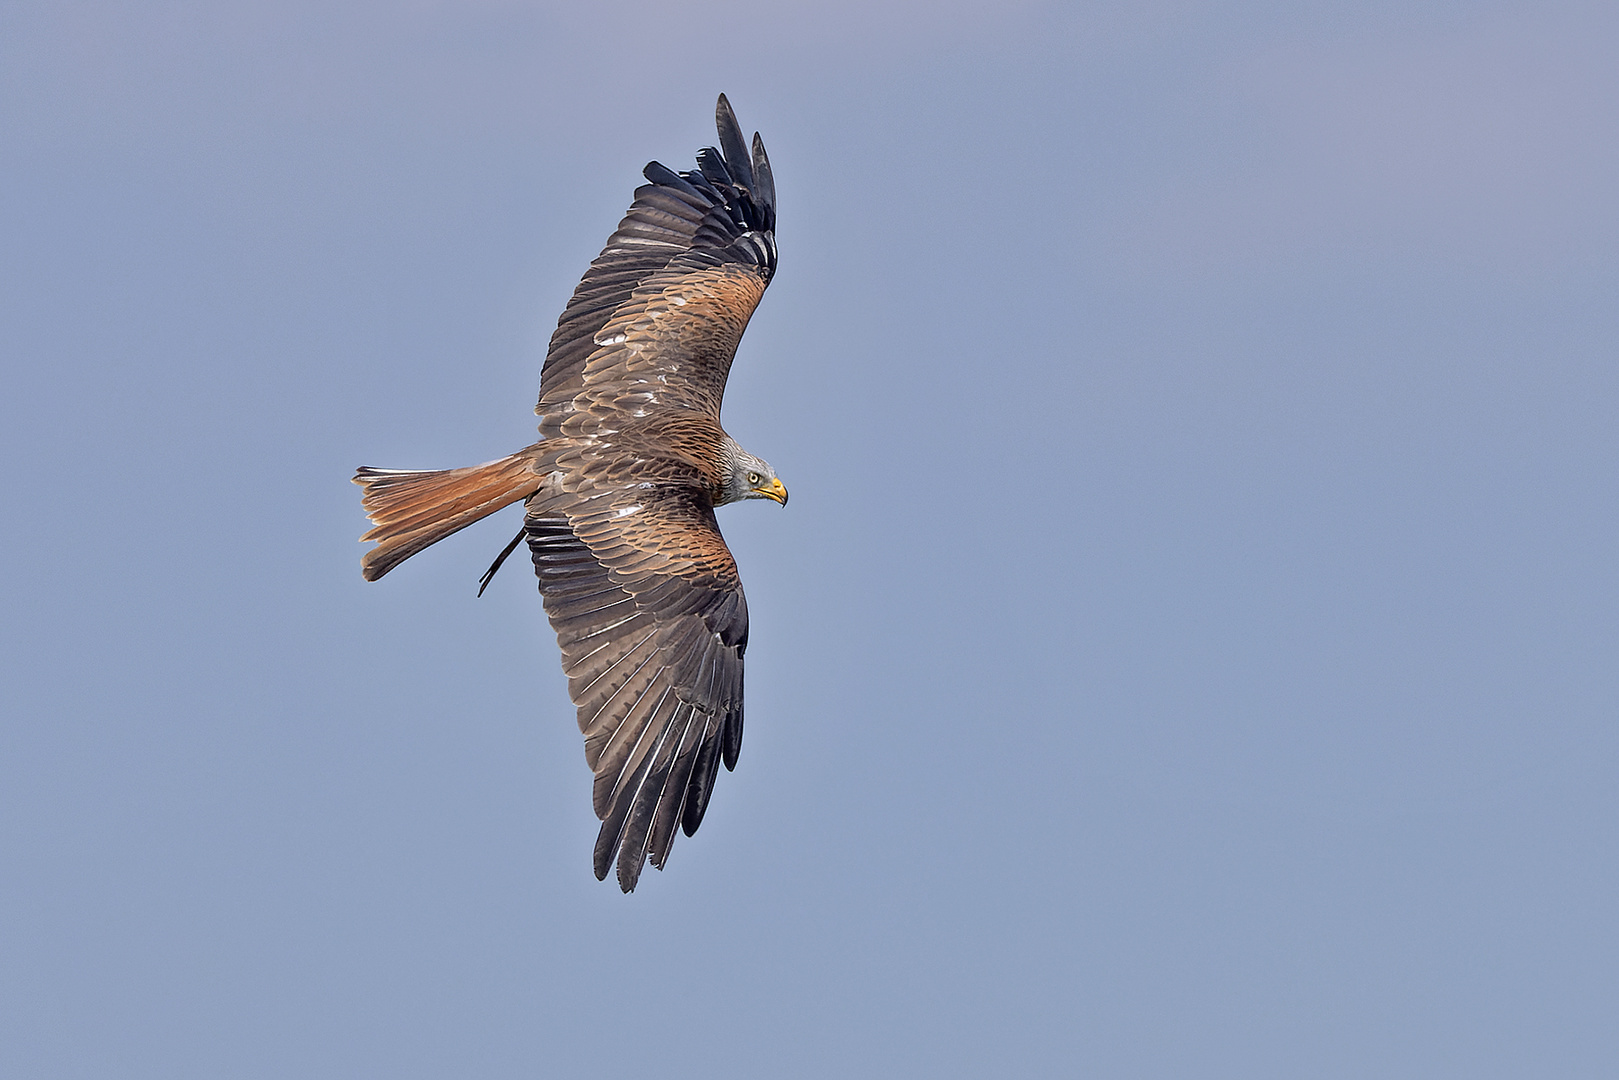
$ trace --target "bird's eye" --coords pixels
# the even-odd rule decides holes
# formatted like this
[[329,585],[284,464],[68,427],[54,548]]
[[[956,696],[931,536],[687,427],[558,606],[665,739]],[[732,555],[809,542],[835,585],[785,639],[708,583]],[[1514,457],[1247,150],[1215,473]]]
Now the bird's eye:
[[752,486],[757,486],[761,481],[761,475],[755,472],[751,472],[747,474],[747,482]]

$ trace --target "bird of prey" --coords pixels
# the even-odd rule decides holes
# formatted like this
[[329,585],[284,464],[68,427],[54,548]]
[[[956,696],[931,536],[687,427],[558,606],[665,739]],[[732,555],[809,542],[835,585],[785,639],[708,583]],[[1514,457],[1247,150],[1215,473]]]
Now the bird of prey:
[[789,493],[768,463],[739,446],[720,426],[721,399],[738,343],[777,266],[773,177],[760,136],[747,143],[724,95],[716,108],[719,147],[699,151],[693,171],[677,173],[653,161],[632,205],[574,291],[551,337],[540,380],[539,441],[509,456],[475,467],[438,471],[358,469],[363,508],[374,526],[361,540],[378,542],[362,559],[363,577],[374,581],[420,550],[509,504],[525,502],[524,525],[483,577],[484,585],[522,539],[531,550],[545,610],[556,633],[594,780],[593,803],[602,822],[594,853],[594,874],[602,880],[615,859],[621,890],[633,891],[645,862],[663,868],[678,828],[691,836],[702,822],[721,763],[734,770],[743,730],[743,658],[748,640],[747,608],[737,568],[717,525],[714,507],[750,498],[787,502]]

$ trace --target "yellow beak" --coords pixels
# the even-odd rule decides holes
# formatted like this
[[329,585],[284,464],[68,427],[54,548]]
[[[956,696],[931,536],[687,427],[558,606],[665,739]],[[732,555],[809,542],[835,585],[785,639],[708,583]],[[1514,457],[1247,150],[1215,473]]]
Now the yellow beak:
[[773,479],[768,485],[755,488],[754,490],[784,506],[788,503],[788,491],[779,479]]

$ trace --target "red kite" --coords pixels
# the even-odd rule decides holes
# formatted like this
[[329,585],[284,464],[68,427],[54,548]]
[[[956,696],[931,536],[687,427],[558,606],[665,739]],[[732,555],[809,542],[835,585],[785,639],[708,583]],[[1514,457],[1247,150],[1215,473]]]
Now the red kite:
[[691,836],[702,822],[721,762],[734,770],[742,735],[743,658],[748,638],[747,608],[737,568],[717,526],[714,507],[746,499],[789,500],[771,465],[741,448],[719,424],[723,390],[740,339],[776,268],[774,184],[763,144],[756,133],[750,148],[724,95],[716,105],[719,148],[701,150],[694,171],[676,173],[656,162],[647,165],[632,206],[576,288],[551,339],[541,375],[539,441],[507,457],[475,467],[438,471],[358,470],[363,506],[374,527],[361,539],[378,543],[362,559],[363,576],[374,581],[420,550],[511,503],[525,501],[524,528],[488,570],[484,585],[523,538],[531,550],[545,610],[557,635],[594,782],[594,809],[602,824],[594,852],[595,875],[602,880],[616,855],[618,883],[631,892],[646,861],[663,868],[678,826]]

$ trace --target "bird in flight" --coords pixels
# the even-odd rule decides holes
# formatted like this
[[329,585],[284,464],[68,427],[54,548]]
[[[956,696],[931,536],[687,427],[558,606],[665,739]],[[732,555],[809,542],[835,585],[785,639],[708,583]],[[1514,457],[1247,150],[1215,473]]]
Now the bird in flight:
[[576,288],[549,343],[539,385],[539,441],[507,457],[474,467],[437,471],[358,469],[363,507],[374,527],[361,538],[377,544],[362,557],[362,576],[374,581],[425,547],[514,502],[524,502],[524,527],[484,574],[485,586],[519,542],[527,540],[545,610],[556,633],[594,780],[593,809],[602,822],[594,853],[594,874],[602,880],[615,860],[621,890],[633,891],[645,862],[664,867],[678,827],[691,836],[703,820],[721,763],[734,770],[743,729],[743,658],[749,636],[746,602],[735,562],[718,529],[714,507],[751,498],[788,502],[787,490],[768,463],[740,447],[719,424],[723,391],[738,343],[776,268],[775,194],[771,169],[758,133],[748,145],[724,95],[716,108],[719,147],[699,151],[694,170],[678,173],[652,161],[630,208]]

